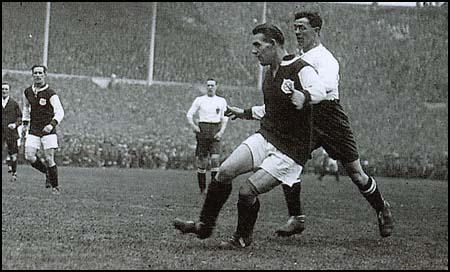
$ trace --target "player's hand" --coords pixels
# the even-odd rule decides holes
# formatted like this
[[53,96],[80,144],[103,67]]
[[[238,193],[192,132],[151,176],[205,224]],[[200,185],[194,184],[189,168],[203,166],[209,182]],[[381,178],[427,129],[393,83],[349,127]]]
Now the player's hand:
[[14,130],[16,128],[16,124],[14,123],[10,123],[12,124],[8,124],[8,128],[12,130]]
[[195,133],[200,133],[201,131],[199,126],[195,125],[193,128]]
[[225,116],[230,117],[231,117],[232,120],[234,120],[238,118],[242,119],[244,116],[244,109],[239,108],[237,107],[227,106],[227,110],[225,112]]
[[299,91],[294,89],[292,92],[291,99],[292,102],[298,110],[301,110],[303,107],[306,99],[304,94],[303,93]]
[[54,129],[53,125],[49,124],[43,128],[43,130],[45,133],[49,133]]
[[214,135],[214,139],[218,141],[220,141],[222,137],[223,134],[224,133],[220,131]]

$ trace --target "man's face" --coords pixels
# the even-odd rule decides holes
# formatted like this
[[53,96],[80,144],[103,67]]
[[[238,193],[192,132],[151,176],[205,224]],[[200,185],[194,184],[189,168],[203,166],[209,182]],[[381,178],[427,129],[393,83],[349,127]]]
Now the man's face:
[[208,80],[207,83],[207,95],[209,96],[213,96],[216,94],[217,84],[216,86],[216,81],[212,80]]
[[265,35],[261,33],[258,33],[253,36],[252,45],[253,45],[252,54],[256,56],[259,60],[260,64],[264,66],[269,65],[273,62],[274,54],[274,43],[268,42],[264,40],[265,36]]
[[2,84],[2,98],[5,99],[8,97],[9,97],[10,90],[10,86],[7,84]]
[[308,18],[304,17],[305,18],[301,18],[294,21],[294,29],[298,44],[300,49],[311,47],[315,40],[317,33],[315,28],[311,27],[310,23]]
[[46,74],[43,67],[35,67],[32,72],[32,74],[35,86],[36,85],[44,85],[45,83],[46,78]]

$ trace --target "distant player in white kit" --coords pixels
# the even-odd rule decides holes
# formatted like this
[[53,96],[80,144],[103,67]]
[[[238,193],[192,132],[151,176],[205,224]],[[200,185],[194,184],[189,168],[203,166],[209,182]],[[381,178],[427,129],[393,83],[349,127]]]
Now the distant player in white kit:
[[[227,108],[227,103],[225,99],[216,95],[217,87],[217,81],[211,78],[207,80],[207,91],[205,95],[197,97],[189,109],[186,116],[189,124],[191,125],[196,135],[197,144],[196,149],[196,158],[198,185],[200,189],[200,193],[204,193],[206,189],[206,173],[210,155],[211,163],[211,181],[215,178],[220,164],[220,142],[226,128],[228,118],[224,114]],[[194,120],[194,115],[198,114],[198,119]]]

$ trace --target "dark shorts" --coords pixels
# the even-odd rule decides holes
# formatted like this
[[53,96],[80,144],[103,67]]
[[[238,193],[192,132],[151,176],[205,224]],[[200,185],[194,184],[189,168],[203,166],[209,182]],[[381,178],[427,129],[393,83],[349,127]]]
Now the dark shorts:
[[332,101],[325,101],[313,106],[313,137],[314,149],[318,148],[322,146],[330,156],[330,157],[343,163],[348,163],[359,159],[356,142],[350,125],[349,119],[347,115],[337,99]]
[[196,133],[197,144],[196,149],[195,155],[198,157],[205,157],[211,154],[220,154],[220,141],[214,140],[214,136],[220,129],[220,123],[199,123],[200,133]]

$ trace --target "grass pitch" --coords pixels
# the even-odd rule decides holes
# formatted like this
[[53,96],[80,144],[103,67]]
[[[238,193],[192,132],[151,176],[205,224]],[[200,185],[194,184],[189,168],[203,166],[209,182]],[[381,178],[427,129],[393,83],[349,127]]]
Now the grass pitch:
[[243,176],[235,181],[232,194],[221,213],[216,230],[210,239],[199,240],[192,235],[181,235],[172,226],[172,218],[197,219],[203,200],[198,191],[195,171],[174,171],[69,168],[59,167],[59,173],[62,195],[54,196],[44,185],[45,177],[27,165],[18,167],[19,180],[15,183],[10,183],[6,168],[2,167],[2,269],[218,269],[441,269],[448,270],[448,183],[444,181],[377,178],[380,189],[392,205],[395,218],[395,229],[392,237],[380,238],[375,214],[347,176],[337,184],[331,176],[320,182],[312,175],[305,175],[302,193],[307,219],[307,227],[303,234],[288,238],[279,238],[274,235],[274,229],[287,220],[287,210],[281,187],[260,197],[261,208],[254,235],[254,244],[249,248],[241,250],[222,250],[218,248],[218,243],[232,234],[237,222],[237,193],[239,185],[247,176]]

